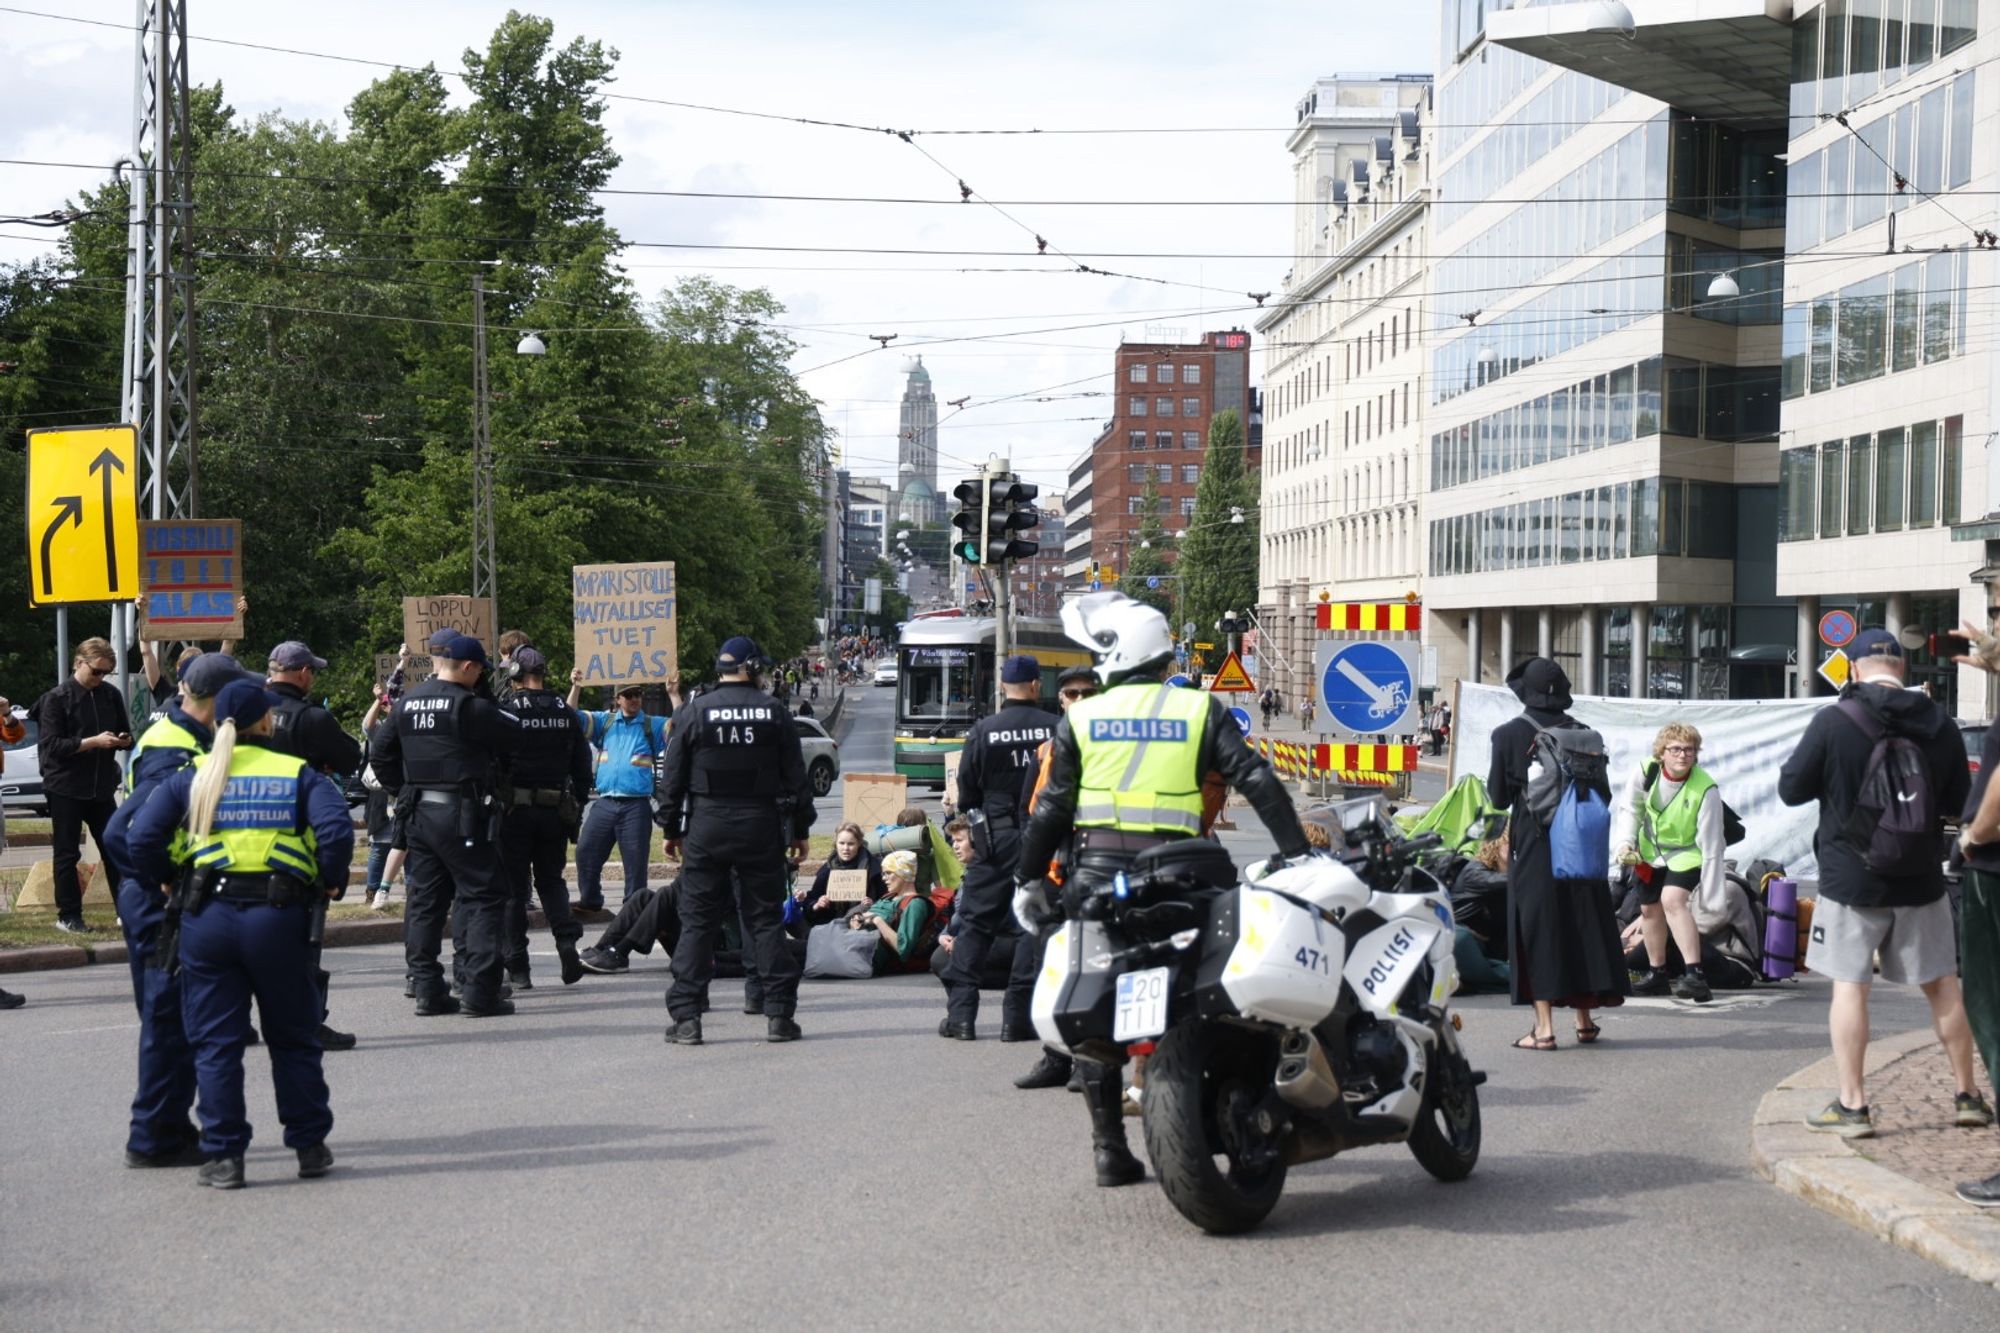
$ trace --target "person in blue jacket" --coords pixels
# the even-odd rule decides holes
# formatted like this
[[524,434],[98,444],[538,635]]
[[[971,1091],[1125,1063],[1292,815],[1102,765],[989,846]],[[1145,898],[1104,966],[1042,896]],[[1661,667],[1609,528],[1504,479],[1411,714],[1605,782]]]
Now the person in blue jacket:
[[210,753],[158,783],[128,825],[126,845],[142,880],[161,884],[187,873],[195,893],[182,918],[180,945],[183,1023],[195,1058],[204,1157],[197,1183],[219,1189],[241,1188],[251,1131],[243,1098],[243,1055],[253,997],[261,1011],[284,1142],[296,1152],[301,1178],[323,1177],[334,1161],[325,1141],[333,1123],[318,1034],[320,1008],[310,949],[322,903],[345,892],[353,848],[353,825],[340,791],[300,759],[269,748],[271,697],[258,682],[234,681],[222,687],[214,702],[215,727]]
[[215,695],[232,680],[253,679],[232,657],[210,652],[188,660],[179,673],[179,696],[166,702],[135,745],[126,777],[128,796],[106,825],[106,852],[122,873],[116,886],[118,915],[128,948],[128,961],[140,1023],[137,1090],[133,1099],[125,1160],[130,1169],[198,1165],[197,1133],[187,1120],[195,1098],[195,1068],[182,1026],[180,981],[159,953],[167,901],[162,882],[142,877],[131,860],[126,834],[132,818],[162,780],[194,763],[211,746]]
[[601,911],[604,905],[601,874],[614,842],[620,850],[627,900],[646,887],[654,810],[655,765],[666,746],[668,719],[643,712],[644,685],[634,681],[617,686],[615,711],[587,711],[578,707],[583,670],[573,669],[567,702],[581,718],[587,740],[596,750],[595,799],[587,809],[576,847],[579,909]]

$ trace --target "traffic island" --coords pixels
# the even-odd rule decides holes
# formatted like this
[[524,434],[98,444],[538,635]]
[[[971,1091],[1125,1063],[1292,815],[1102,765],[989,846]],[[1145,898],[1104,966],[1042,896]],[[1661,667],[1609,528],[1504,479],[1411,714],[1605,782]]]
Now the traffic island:
[[1780,1082],[1760,1103],[1752,1126],[1752,1159],[1758,1173],[1790,1194],[1972,1280],[2000,1287],[2000,1216],[1959,1201],[1952,1192],[1956,1181],[1981,1178],[2000,1171],[2000,1129],[1961,1129],[1951,1124],[1953,1084],[1947,1060],[1933,1032],[1921,1030],[1870,1044],[1864,1067],[1877,1132],[1874,1138],[1852,1141],[1806,1129],[1802,1120],[1837,1097],[1837,1078],[1830,1055]]

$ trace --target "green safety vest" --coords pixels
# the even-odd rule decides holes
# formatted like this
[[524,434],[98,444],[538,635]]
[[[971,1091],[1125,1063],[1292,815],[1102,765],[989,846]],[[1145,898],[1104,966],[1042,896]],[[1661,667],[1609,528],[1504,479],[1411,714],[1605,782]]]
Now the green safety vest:
[[[302,759],[256,746],[240,746],[232,753],[229,776],[209,838],[189,848],[188,859],[198,866],[213,867],[238,875],[283,871],[311,884],[317,878],[316,837],[310,827],[302,826],[299,813],[300,785],[307,766]],[[194,764],[198,773],[215,760],[212,754],[203,754]]]
[[1125,685],[1072,705],[1066,715],[1082,761],[1075,826],[1111,828],[1132,832],[1200,834],[1203,809],[1199,755],[1209,715],[1209,698],[1204,692],[1154,683]]
[[1647,862],[1657,864],[1664,858],[1667,868],[1674,871],[1693,871],[1704,863],[1698,844],[1699,813],[1706,793],[1717,785],[1702,767],[1694,767],[1680,789],[1664,808],[1656,808],[1662,767],[1656,759],[1647,764],[1647,788],[1638,805],[1638,849]]
[[132,752],[132,762],[127,771],[125,778],[128,795],[134,789],[138,755],[155,748],[172,748],[186,751],[183,767],[205,751],[201,742],[181,724],[163,716],[146,729],[139,737]]

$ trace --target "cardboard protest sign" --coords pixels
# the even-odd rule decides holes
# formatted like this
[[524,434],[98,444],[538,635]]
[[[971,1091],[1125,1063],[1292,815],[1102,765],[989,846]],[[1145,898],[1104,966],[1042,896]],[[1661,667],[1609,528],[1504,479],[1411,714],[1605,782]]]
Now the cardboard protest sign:
[[862,903],[867,899],[867,872],[863,869],[830,870],[828,877],[826,896],[829,903],[840,905]]
[[850,773],[845,776],[842,822],[853,822],[866,831],[881,825],[893,825],[907,803],[907,779],[901,774],[870,774]]
[[631,682],[667,682],[677,671],[677,594],[674,562],[575,566],[572,571],[575,656],[585,685],[616,685]]
[[424,652],[429,638],[439,630],[448,629],[479,639],[490,655],[497,655],[497,641],[493,618],[493,600],[460,595],[403,598],[404,642],[413,654]]
[[962,749],[947,752],[943,759],[943,792],[947,802],[955,807],[958,789],[958,775],[963,755]]
[[244,627],[236,605],[243,588],[241,523],[233,519],[142,521],[139,525],[139,638],[146,641],[240,640]]
[[[413,685],[434,675],[432,660],[427,654],[412,654],[405,668],[405,685]],[[375,654],[375,684],[378,689],[386,687],[396,669],[399,659],[397,653]]]

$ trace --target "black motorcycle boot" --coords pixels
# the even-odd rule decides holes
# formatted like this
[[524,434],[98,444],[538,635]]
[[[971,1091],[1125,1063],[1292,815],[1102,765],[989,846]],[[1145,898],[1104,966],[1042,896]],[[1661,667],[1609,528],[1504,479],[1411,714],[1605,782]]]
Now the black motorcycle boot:
[[1145,1177],[1145,1168],[1127,1146],[1123,1109],[1123,1085],[1120,1070],[1099,1065],[1095,1071],[1085,1074],[1083,1079],[1084,1095],[1091,1117],[1096,1183],[1101,1187],[1115,1187],[1141,1182]]

